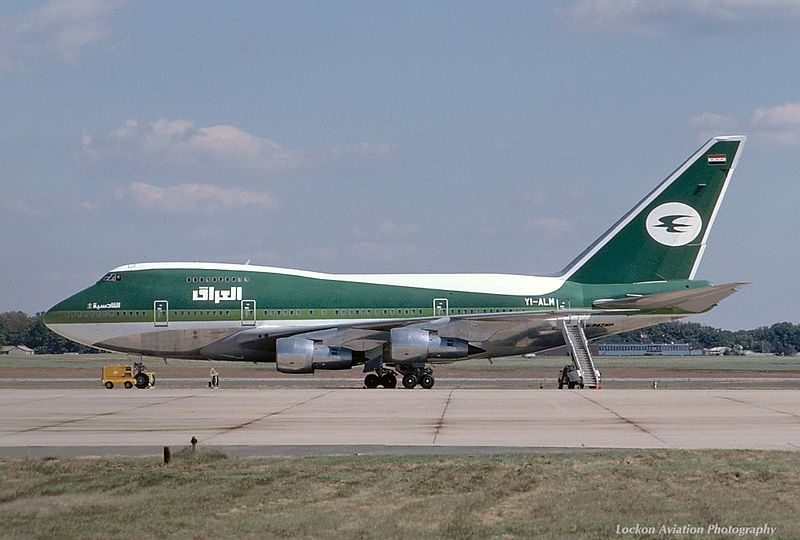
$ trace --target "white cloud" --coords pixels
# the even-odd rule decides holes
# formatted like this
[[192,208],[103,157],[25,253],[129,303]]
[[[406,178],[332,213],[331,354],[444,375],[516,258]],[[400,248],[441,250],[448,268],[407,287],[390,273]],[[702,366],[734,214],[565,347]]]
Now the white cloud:
[[772,143],[781,146],[800,146],[800,102],[789,102],[782,105],[771,107],[760,107],[754,110],[750,117],[750,121],[743,124],[734,116],[706,112],[692,118],[689,123],[693,127],[702,128],[699,137],[705,140],[711,136],[724,134],[720,131],[742,131],[748,133],[754,140]]
[[749,29],[774,30],[776,26],[793,27],[800,19],[800,3],[795,0],[575,0],[570,7],[557,10],[557,14],[578,29],[588,31],[653,35],[662,35],[676,33],[707,35],[728,30],[740,31]]
[[188,212],[201,210],[214,212],[245,207],[273,207],[276,201],[270,193],[263,191],[256,191],[233,188],[225,188],[208,184],[186,183],[168,187],[161,187],[141,182],[133,182],[125,189],[116,193],[119,199],[130,199],[139,207],[150,210],[160,210],[173,213]]
[[231,125],[196,126],[192,121],[181,119],[161,119],[145,125],[131,119],[118,128],[100,137],[95,137],[87,133],[83,134],[81,144],[83,154],[95,163],[125,165],[128,171],[151,167],[162,169],[166,168],[184,171],[230,170],[269,173],[312,168],[329,162],[357,158],[382,158],[390,154],[396,146],[391,143],[362,143],[338,146],[316,152],[287,148],[273,140],[257,136]]
[[107,18],[123,3],[119,0],[53,0],[40,7],[26,13],[9,16],[0,19],[0,70],[10,71],[31,68],[43,63],[55,60],[71,63],[77,60],[82,49],[90,45],[109,39],[113,35]]
[[751,119],[751,124],[755,126],[780,127],[800,127],[800,103],[787,103],[782,105],[774,107],[764,107],[756,109],[753,113]]

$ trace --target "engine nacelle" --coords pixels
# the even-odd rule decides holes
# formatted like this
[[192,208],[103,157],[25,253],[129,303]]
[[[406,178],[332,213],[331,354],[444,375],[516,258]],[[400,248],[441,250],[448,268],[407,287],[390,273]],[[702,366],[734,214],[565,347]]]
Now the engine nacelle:
[[276,367],[279,372],[288,373],[312,373],[317,369],[335,370],[340,369],[349,369],[353,366],[352,353],[349,349],[326,346],[312,340],[297,336],[293,337],[281,338],[276,340]]
[[435,332],[417,328],[401,327],[390,330],[391,348],[391,356],[393,361],[409,363],[424,362],[429,358],[438,358],[451,359],[467,357],[469,353],[469,344],[462,339],[442,337]]

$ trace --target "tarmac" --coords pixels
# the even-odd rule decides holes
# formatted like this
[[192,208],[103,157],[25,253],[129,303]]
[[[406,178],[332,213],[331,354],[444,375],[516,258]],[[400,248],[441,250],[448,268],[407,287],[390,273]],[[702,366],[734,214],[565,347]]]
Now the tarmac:
[[[713,376],[703,374],[699,376],[641,377],[603,377],[603,389],[650,389],[656,383],[660,389],[789,389],[800,390],[800,377],[794,375],[786,376],[763,376],[759,373],[731,376],[718,373]],[[224,389],[318,389],[322,388],[357,389],[363,386],[363,377],[342,376],[317,378],[300,376],[294,378],[278,377],[250,377],[224,377],[223,382]],[[555,377],[498,377],[476,376],[442,377],[436,376],[436,389],[525,389],[556,388]],[[8,389],[47,389],[57,387],[61,389],[99,389],[99,377],[22,377],[4,378],[0,376],[0,393]],[[208,377],[165,377],[158,375],[157,388],[180,388],[195,389],[204,387],[208,382]]]
[[291,455],[377,453],[486,453],[536,451],[612,449],[739,449],[800,450],[800,390],[638,390],[460,389],[404,390],[320,388],[261,389],[155,388],[146,390],[102,389],[7,389],[0,393],[0,457],[69,457],[95,455],[142,455],[160,453],[165,445],[177,450],[196,438],[200,447],[214,447],[232,455]]

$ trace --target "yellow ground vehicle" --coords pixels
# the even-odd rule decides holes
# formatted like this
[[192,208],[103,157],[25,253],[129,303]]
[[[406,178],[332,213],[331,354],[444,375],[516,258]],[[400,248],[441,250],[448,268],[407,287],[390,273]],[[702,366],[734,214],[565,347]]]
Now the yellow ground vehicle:
[[111,389],[116,385],[123,385],[127,390],[135,386],[141,389],[154,386],[155,382],[155,373],[147,370],[143,363],[136,362],[133,366],[116,364],[102,367],[102,383],[107,389]]

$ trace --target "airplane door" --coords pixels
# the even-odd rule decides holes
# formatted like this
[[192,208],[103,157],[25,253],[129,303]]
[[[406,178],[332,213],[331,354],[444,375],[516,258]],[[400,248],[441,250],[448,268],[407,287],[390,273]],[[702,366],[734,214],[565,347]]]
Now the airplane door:
[[159,327],[164,327],[168,326],[168,301],[164,300],[154,301],[154,326]]
[[256,322],[256,300],[241,300],[241,321],[242,326],[255,326]]
[[433,300],[433,308],[434,316],[440,317],[448,316],[449,312],[448,299],[444,298],[438,298]]

